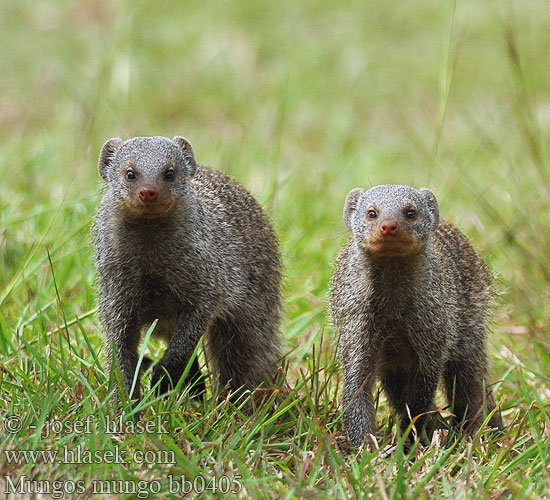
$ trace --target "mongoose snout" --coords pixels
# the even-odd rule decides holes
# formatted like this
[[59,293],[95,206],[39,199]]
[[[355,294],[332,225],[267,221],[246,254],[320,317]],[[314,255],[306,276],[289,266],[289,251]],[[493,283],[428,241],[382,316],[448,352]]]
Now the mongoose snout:
[[406,256],[418,253],[419,249],[423,245],[415,236],[405,223],[400,224],[394,219],[385,219],[376,228],[376,222],[369,217],[366,220],[375,225],[361,243],[361,247],[372,254],[386,257],[391,256]]
[[158,192],[156,189],[150,188],[143,188],[139,193],[139,197],[141,201],[146,202],[153,202],[157,200],[158,196]]
[[398,226],[397,222],[393,221],[389,221],[381,224],[380,231],[383,236],[392,236],[397,234],[398,232]]

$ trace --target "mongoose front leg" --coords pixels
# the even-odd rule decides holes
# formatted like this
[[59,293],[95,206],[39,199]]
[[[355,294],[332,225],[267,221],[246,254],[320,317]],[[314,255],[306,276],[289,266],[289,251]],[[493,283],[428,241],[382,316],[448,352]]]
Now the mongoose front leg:
[[[140,396],[139,374],[132,393],[130,393],[134,382],[135,373],[137,368],[138,356],[137,349],[139,342],[139,332],[137,328],[136,320],[130,315],[126,316],[118,316],[119,319],[109,318],[107,314],[106,323],[107,366],[110,371],[114,368],[113,364],[115,360],[120,370],[122,380],[126,394],[130,400],[139,400]],[[117,405],[121,399],[119,391],[113,391],[112,404]]]
[[344,388],[343,401],[345,410],[344,417],[344,425],[347,433],[353,445],[357,447],[361,446],[370,434],[374,434],[375,428],[375,415],[373,398],[372,394],[373,380],[372,376],[362,380],[355,374],[348,373],[344,378]]
[[[126,269],[121,269],[114,265],[106,264],[100,268],[100,276],[107,275],[117,276],[117,280],[101,280],[102,286],[102,295],[99,310],[101,319],[105,329],[105,340],[108,376],[112,373],[114,368],[119,367],[123,388],[112,393],[111,404],[116,407],[121,401],[121,392],[125,392],[128,400],[135,401],[140,400],[140,373],[136,374],[138,359],[138,346],[141,338],[139,326],[138,311],[141,300],[141,290],[137,288],[133,274]],[[133,301],[127,298],[133,296]]]
[[343,403],[344,407],[344,425],[347,433],[353,445],[357,447],[361,446],[370,434],[375,434],[375,412],[372,392],[376,370],[375,365],[376,353],[371,347],[362,343],[350,343],[343,331],[341,340],[342,346],[340,355],[344,379]]
[[[153,371],[152,382],[153,387],[160,379],[159,392],[164,393],[176,386],[178,382],[185,370],[201,337],[207,329],[210,319],[210,313],[207,308],[200,307],[193,310],[186,310],[181,313],[177,322],[176,330],[161,360],[155,367]],[[195,359],[188,373],[187,380],[190,381],[200,374],[197,360]],[[192,392],[195,393],[202,391],[205,387],[203,381],[199,381]]]

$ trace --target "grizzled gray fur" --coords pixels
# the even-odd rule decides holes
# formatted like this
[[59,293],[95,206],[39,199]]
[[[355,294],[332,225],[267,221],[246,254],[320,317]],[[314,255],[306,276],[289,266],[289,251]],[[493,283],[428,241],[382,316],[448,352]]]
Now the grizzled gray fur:
[[[403,185],[380,185],[365,191],[357,187],[349,193],[344,207],[344,222],[352,237],[338,257],[331,282],[330,311],[336,330],[340,333],[339,358],[344,380],[344,423],[347,434],[355,446],[361,445],[369,434],[375,434],[375,417],[372,391],[374,382],[378,377],[391,406],[400,418],[403,431],[416,416],[434,409],[434,395],[441,379],[457,424],[465,421],[471,430],[477,430],[484,416],[495,407],[489,384],[486,348],[486,329],[493,292],[492,277],[463,234],[451,224],[439,220],[438,204],[434,194],[427,188],[417,190]],[[419,435],[425,439],[426,415],[414,422]],[[503,425],[498,410],[488,424],[499,428]]]
[[[95,217],[93,229],[101,299],[100,311],[105,330],[108,367],[114,362],[114,348],[126,390],[130,391],[138,359],[138,348],[142,331],[158,318],[159,322],[154,333],[166,341],[167,347],[162,358],[153,371],[152,384],[159,380],[162,393],[177,384],[202,335],[207,334],[207,347],[221,386],[253,388],[275,373],[280,355],[279,322],[281,306],[280,291],[280,260],[276,236],[260,205],[243,187],[223,173],[197,165],[192,147],[185,138],[137,137],[124,141],[115,137],[104,144],[99,157],[99,173],[106,183],[102,201]],[[201,373],[196,359],[188,376],[189,382]],[[131,399],[140,399],[138,383]]]

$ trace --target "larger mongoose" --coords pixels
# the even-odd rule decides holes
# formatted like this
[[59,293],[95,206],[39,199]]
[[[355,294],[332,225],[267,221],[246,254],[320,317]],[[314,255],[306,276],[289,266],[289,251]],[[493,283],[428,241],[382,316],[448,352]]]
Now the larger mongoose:
[[[251,389],[275,374],[280,354],[279,322],[281,307],[280,291],[281,267],[276,235],[258,203],[247,190],[223,173],[198,165],[191,145],[184,137],[138,137],[123,141],[117,137],[108,140],[101,149],[98,168],[100,176],[107,182],[93,225],[97,269],[100,286],[100,314],[104,325],[109,369],[116,358],[127,392],[132,387],[138,359],[138,347],[143,329],[159,318],[155,333],[168,343],[163,357],[153,370],[152,384],[159,381],[162,393],[178,383],[202,335],[207,334],[207,348],[220,384],[234,389],[243,386]],[[196,358],[188,375],[189,380],[201,373]],[[132,399],[140,398],[139,383],[134,388]]]
[[[375,379],[379,378],[391,406],[400,417],[403,432],[416,416],[415,427],[421,437],[425,437],[426,413],[434,409],[434,398],[439,382],[443,379],[447,396],[457,424],[466,420],[472,429],[477,429],[485,415],[496,407],[489,386],[486,347],[486,330],[493,291],[492,277],[463,234],[448,222],[440,221],[438,203],[432,191],[400,185],[379,185],[366,191],[357,187],[348,194],[344,210],[344,222],[352,237],[338,256],[331,282],[330,310],[334,325],[339,334],[339,358],[344,380],[344,427],[354,446],[360,446],[370,434],[376,433],[372,390]],[[497,410],[488,424],[499,428],[503,425]]]

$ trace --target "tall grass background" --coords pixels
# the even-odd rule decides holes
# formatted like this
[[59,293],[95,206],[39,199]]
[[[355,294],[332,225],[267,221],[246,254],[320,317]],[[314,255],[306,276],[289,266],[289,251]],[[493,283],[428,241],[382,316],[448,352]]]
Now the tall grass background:
[[[93,479],[160,480],[167,496],[167,477],[240,477],[242,498],[541,498],[549,496],[550,265],[550,4],[542,0],[493,2],[457,1],[391,2],[358,1],[248,2],[243,0],[212,2],[78,0],[34,2],[6,0],[0,6],[0,420],[16,414],[24,425],[18,433],[0,433],[1,450],[59,449],[65,445],[103,453],[118,446],[125,450],[171,450],[176,458],[173,464],[49,464],[38,461],[10,463],[0,454],[0,484],[5,491],[5,476],[91,483]],[[69,430],[43,437],[44,422],[58,420],[67,424],[105,413],[109,386],[102,362],[101,328],[98,321],[89,225],[103,189],[96,168],[99,149],[106,138],[138,135],[184,135],[192,142],[199,162],[226,172],[248,187],[267,209],[279,233],[285,268],[285,322],[286,362],[284,389],[250,414],[210,391],[204,401],[190,401],[184,392],[159,401],[149,394],[143,419],[168,418],[175,430],[169,434],[137,433],[111,435],[98,425],[90,435]],[[495,308],[490,347],[492,380],[506,422],[505,436],[497,438],[483,430],[473,439],[446,442],[444,433],[437,433],[430,447],[417,447],[405,454],[382,393],[378,398],[379,449],[346,454],[341,419],[341,385],[335,361],[336,340],[326,313],[326,295],[332,260],[347,237],[342,218],[343,202],[352,187],[396,183],[430,187],[437,195],[442,216],[464,230],[497,277],[500,294]],[[163,346],[152,341],[148,349],[159,356]],[[73,497],[92,496],[91,488]]]

